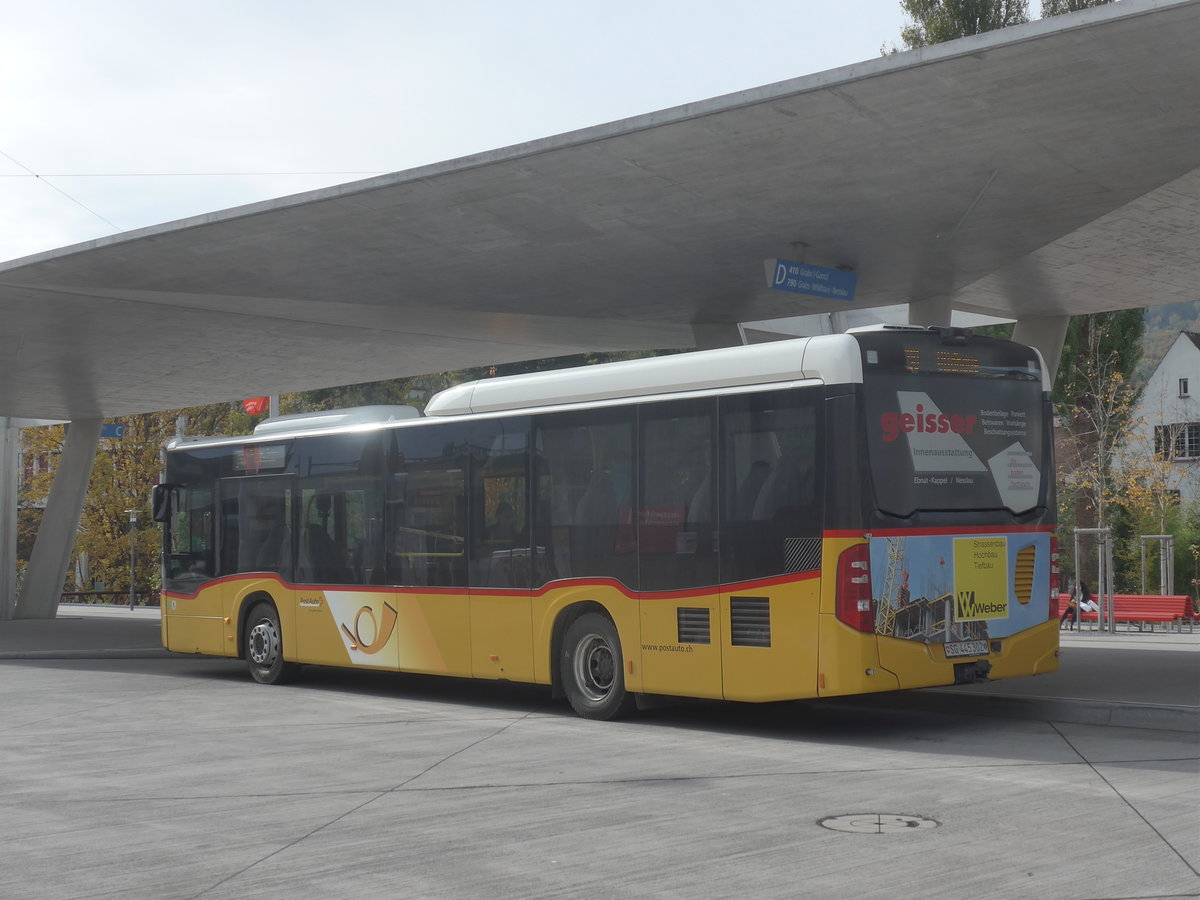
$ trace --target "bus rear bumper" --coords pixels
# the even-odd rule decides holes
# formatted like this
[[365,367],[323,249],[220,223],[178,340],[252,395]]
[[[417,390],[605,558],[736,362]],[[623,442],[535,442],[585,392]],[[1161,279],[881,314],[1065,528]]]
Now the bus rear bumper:
[[1049,621],[1012,636],[989,639],[989,653],[980,656],[960,658],[947,658],[943,644],[932,644],[886,637],[879,637],[879,657],[881,665],[896,674],[902,689],[951,685],[957,683],[988,681],[1054,672],[1059,666],[1059,633],[1056,621]]

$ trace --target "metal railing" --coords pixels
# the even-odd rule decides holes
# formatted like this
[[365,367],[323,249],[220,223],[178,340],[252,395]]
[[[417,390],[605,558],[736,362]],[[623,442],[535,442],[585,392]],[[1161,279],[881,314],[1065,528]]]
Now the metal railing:
[[[78,591],[76,592],[63,592],[60,598],[61,603],[72,603],[129,606],[130,591]],[[140,589],[133,592],[137,606],[158,607],[160,599],[159,590]]]

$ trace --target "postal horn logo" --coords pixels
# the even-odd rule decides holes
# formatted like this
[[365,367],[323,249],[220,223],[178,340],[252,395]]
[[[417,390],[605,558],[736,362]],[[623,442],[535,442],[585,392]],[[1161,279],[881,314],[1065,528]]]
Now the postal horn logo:
[[351,649],[356,649],[363,654],[372,655],[378,653],[385,647],[393,632],[398,618],[397,610],[389,604],[384,603],[381,615],[381,621],[377,621],[374,610],[369,606],[363,605],[354,616],[352,628],[343,623],[339,624],[342,631],[351,644]]

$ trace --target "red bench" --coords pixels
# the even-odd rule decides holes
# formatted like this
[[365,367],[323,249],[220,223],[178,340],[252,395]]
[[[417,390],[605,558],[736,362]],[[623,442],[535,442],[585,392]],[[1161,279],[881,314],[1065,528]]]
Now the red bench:
[[[1191,630],[1198,618],[1192,610],[1191,598],[1184,595],[1134,595],[1114,594],[1114,621],[1136,624],[1140,632],[1148,624],[1153,631],[1156,624],[1163,623],[1170,629],[1177,626],[1181,632],[1184,624]],[[1098,619],[1098,611],[1082,611],[1078,617],[1081,622],[1096,623]],[[1068,595],[1060,592],[1057,609],[1060,619],[1068,604]],[[1100,603],[1099,597],[1092,597],[1095,602]]]

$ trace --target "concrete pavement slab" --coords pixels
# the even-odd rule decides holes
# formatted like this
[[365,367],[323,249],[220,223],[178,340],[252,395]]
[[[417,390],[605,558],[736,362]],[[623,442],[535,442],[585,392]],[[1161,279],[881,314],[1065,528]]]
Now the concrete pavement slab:
[[[314,668],[294,687],[264,687],[249,680],[239,662],[179,656],[166,659],[7,660],[0,662],[0,822],[0,894],[6,898],[443,897],[893,897],[1103,898],[1189,895],[1200,891],[1200,737],[1194,734],[864,707],[830,702],[752,706],[697,702],[663,707],[629,722],[599,723],[577,719],[538,688]],[[818,824],[828,816],[879,812],[928,818],[935,826],[872,834],[835,833]]]
[[1200,732],[1200,633],[1129,632],[1115,634],[1066,632],[1062,636],[1062,658],[1059,671],[1039,676],[883,695],[866,695],[856,702],[893,708],[920,708],[975,715],[993,715],[1079,723]]
[[[1034,678],[1014,679],[952,688],[863,697],[866,705],[947,710],[959,713],[1200,732],[1200,632],[1140,631],[1127,627],[1115,634],[1090,630],[1062,632],[1063,662],[1060,671]],[[159,609],[61,604],[57,620],[0,621],[0,659],[129,658],[171,656],[159,646]]]
[[0,620],[0,659],[27,658],[105,658],[160,657],[170,655],[162,647],[160,610],[156,607],[127,608],[61,604],[55,619],[30,619]]

